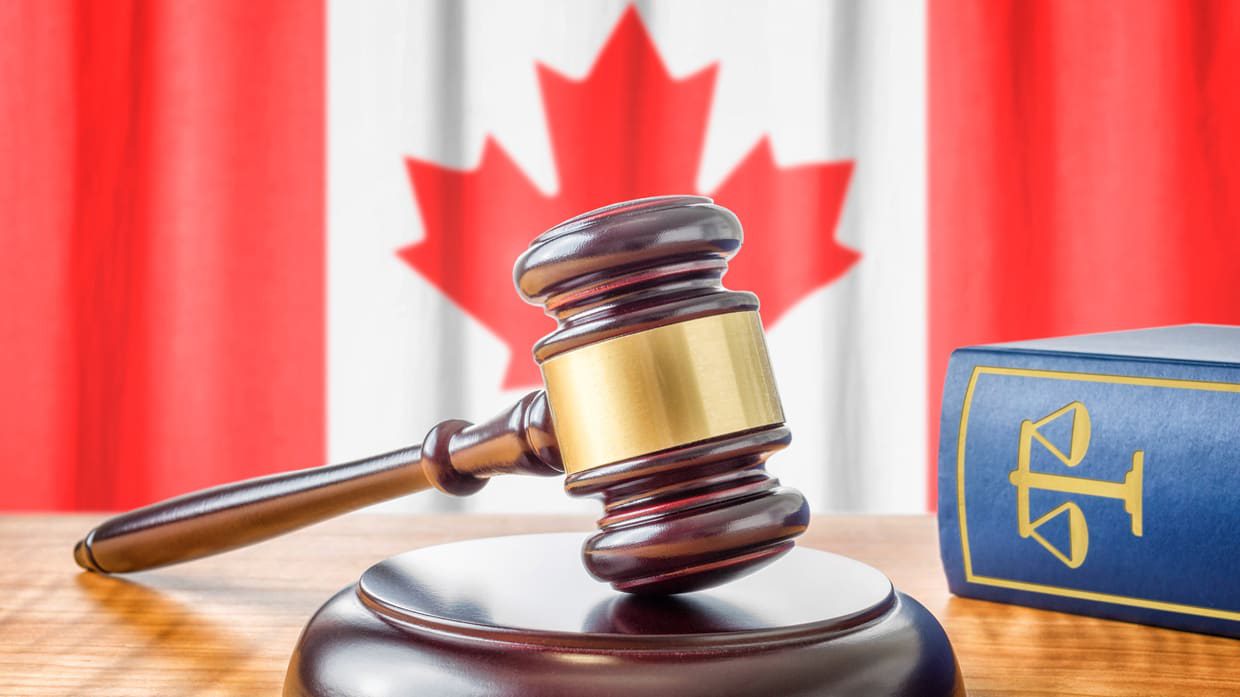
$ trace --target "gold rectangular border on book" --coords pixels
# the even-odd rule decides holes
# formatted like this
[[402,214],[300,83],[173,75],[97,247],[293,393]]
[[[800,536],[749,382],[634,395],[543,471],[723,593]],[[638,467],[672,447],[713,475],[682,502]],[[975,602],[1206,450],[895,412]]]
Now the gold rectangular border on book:
[[1103,593],[979,575],[973,573],[967,526],[965,491],[965,454],[968,420],[975,387],[980,376],[985,374],[1156,387],[1240,393],[1240,384],[1190,380],[1113,375],[986,366],[975,366],[969,380],[961,413],[957,452],[957,495],[959,523],[966,581],[973,583],[1023,591],[1165,611],[1236,621],[1240,621],[1240,612]]

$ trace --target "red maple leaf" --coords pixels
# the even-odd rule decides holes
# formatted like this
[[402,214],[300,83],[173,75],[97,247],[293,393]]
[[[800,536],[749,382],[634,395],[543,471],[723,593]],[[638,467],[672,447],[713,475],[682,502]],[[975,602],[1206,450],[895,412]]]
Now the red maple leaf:
[[[487,137],[479,165],[471,170],[448,169],[431,162],[407,158],[407,168],[424,223],[425,239],[399,251],[401,257],[459,306],[501,338],[511,351],[503,387],[511,388],[541,383],[530,353],[531,345],[553,328],[550,320],[519,300],[511,281],[511,265],[536,234],[569,217],[606,204],[647,196],[694,192],[716,73],[715,64],[677,81],[670,76],[636,11],[631,7],[622,17],[587,76],[578,82],[540,64],[538,72],[560,185],[558,193],[543,196],[496,141]],[[850,160],[779,168],[764,136],[716,190],[706,193],[738,215],[745,229],[745,246],[732,263],[726,279],[728,287],[752,291],[759,295],[764,323],[771,327],[794,303],[843,274],[860,256],[833,239],[852,167]]]

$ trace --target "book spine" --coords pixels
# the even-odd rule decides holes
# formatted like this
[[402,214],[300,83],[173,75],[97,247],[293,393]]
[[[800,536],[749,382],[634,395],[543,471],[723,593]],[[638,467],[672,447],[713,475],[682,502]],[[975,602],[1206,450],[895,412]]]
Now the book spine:
[[944,387],[938,463],[938,507],[941,555],[951,591],[958,595],[1240,638],[1240,369],[1234,366],[992,348],[970,348],[953,353]]

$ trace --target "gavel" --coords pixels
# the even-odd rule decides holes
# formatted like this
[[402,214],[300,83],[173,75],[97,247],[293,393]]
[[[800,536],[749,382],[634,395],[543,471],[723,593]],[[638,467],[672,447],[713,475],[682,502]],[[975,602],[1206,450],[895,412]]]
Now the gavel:
[[455,496],[471,495],[497,474],[564,475],[567,494],[602,498],[603,514],[582,552],[587,571],[621,591],[648,594],[682,593],[717,585],[762,567],[788,551],[808,525],[809,511],[802,493],[782,485],[764,469],[767,458],[791,442],[769,363],[755,294],[724,289],[721,279],[743,240],[738,217],[703,196],[665,196],[619,203],[573,217],[538,236],[514,264],[514,281],[526,302],[542,305],[558,326],[532,348],[545,384],[485,424],[450,419],[433,427],[421,444],[361,460],[252,479],[191,493],[128,512],[100,524],[75,545],[74,558],[82,568],[108,574],[132,572],[195,559],[255,543],[368,505],[432,487]]

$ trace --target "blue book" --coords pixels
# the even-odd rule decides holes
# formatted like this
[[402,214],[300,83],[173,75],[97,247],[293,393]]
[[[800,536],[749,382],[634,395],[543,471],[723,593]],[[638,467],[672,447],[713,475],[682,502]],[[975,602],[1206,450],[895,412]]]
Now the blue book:
[[964,348],[952,353],[944,388],[938,464],[940,551],[951,591],[958,595],[1240,638],[1240,326],[1186,325]]

